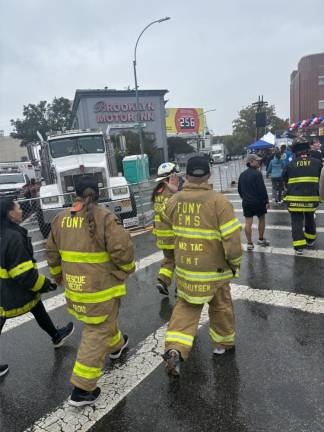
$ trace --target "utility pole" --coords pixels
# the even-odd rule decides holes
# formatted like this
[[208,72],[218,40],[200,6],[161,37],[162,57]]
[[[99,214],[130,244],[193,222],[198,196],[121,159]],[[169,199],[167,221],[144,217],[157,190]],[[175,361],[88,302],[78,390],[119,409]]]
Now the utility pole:
[[260,98],[260,94],[258,97],[258,101],[252,103],[252,106],[256,108],[256,142],[260,137],[259,133],[261,128],[265,128],[266,126],[266,113],[265,109],[268,105],[268,102],[263,100],[263,94]]

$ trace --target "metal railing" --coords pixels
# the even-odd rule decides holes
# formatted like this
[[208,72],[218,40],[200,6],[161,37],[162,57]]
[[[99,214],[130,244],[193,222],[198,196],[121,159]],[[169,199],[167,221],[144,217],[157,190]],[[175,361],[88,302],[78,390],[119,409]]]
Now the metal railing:
[[[107,200],[107,197],[112,196],[110,188],[104,188],[100,190],[100,205],[108,207],[112,211],[120,218],[126,228],[144,228],[152,224],[153,220],[153,208],[151,198],[153,189],[156,185],[155,180],[150,180],[145,182],[129,185],[130,193],[130,198],[123,198],[117,201]],[[54,216],[65,208],[66,209],[71,207],[76,197],[75,193],[67,193],[54,197],[50,197],[51,201],[59,200],[62,206],[54,208],[58,204],[53,202],[52,206],[48,203],[48,209],[41,203],[40,198],[18,199],[23,211],[23,218],[28,224],[27,229],[32,230],[32,233],[39,231],[41,236],[45,238],[48,236],[50,229],[50,223]],[[213,166],[211,180],[216,191],[223,192],[227,190],[234,182],[236,183],[240,174],[245,168],[245,161],[241,159],[222,164]]]

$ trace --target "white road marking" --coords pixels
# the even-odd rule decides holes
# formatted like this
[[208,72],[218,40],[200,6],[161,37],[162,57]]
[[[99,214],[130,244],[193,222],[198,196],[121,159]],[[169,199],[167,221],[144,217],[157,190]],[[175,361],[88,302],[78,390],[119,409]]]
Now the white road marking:
[[28,233],[40,232],[38,231],[40,231],[39,228],[34,228],[32,229],[28,229]]
[[[262,246],[254,245],[254,247],[253,251],[248,251],[248,253],[255,253],[253,252],[262,253],[277,254],[282,255],[295,256],[295,252],[293,248],[281,248],[269,246],[266,247]],[[304,255],[299,256],[302,258],[307,258],[324,259],[324,250],[309,250],[305,249],[304,251]],[[247,252],[247,244],[242,244],[243,250]]]
[[46,242],[46,240],[39,240],[41,241],[32,242],[32,246],[34,247],[39,245],[47,243]]
[[[291,231],[291,226],[279,225],[266,225],[266,230],[276,230]],[[324,227],[317,227],[316,229],[317,233],[324,233]],[[253,223],[252,228],[257,229],[258,227],[258,225]]]
[[[101,388],[101,396],[95,408],[87,407],[83,409],[79,409],[69,406],[67,400],[57,407],[54,411],[39,419],[29,428],[24,432],[86,432],[97,422],[107,414],[162,363],[161,353],[163,354],[166,325],[163,325],[149,336],[129,353],[133,353],[123,365],[115,364],[112,370],[104,372],[98,383]],[[232,296],[234,300],[244,300],[282,307],[291,308],[311,313],[324,314],[324,299],[286,292],[253,289],[243,285],[232,284]],[[202,312],[199,324],[199,328],[208,323],[208,310],[206,305]]]
[[[162,251],[158,251],[154,253],[137,261],[136,262],[136,272],[142,270],[147,267],[162,260],[163,256]],[[31,313],[28,313],[23,315],[7,320],[5,327],[3,329],[2,333],[13,329],[29,321],[35,319]],[[63,292],[44,301],[45,307],[47,311],[53,310],[65,305],[65,298]],[[47,266],[47,261],[43,261],[38,264],[38,269],[42,268]]]

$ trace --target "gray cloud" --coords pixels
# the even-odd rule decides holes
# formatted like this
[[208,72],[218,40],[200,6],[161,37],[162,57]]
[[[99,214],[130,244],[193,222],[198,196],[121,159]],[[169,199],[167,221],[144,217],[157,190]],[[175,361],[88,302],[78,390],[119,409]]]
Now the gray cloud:
[[72,99],[76,88],[123,88],[129,85],[133,87],[132,57],[135,41],[142,28],[152,20],[165,16],[171,16],[173,20],[152,26],[143,37],[138,48],[138,75],[140,88],[169,88],[168,106],[197,106],[206,109],[217,108],[216,112],[208,114],[208,124],[217,133],[231,132],[231,123],[240,108],[255,100],[260,93],[271,103],[276,105],[278,114],[283,117],[289,117],[289,75],[303,55],[324,51],[324,10],[322,0],[306,0],[261,2],[254,0],[223,2],[208,0],[195,1],[191,0],[166,0],[162,1],[126,0],[120,2],[108,0],[30,0],[26,2],[19,0],[0,0],[1,20],[1,37],[0,128],[10,132],[9,118],[21,117],[22,105],[51,99],[55,96],[64,96]]

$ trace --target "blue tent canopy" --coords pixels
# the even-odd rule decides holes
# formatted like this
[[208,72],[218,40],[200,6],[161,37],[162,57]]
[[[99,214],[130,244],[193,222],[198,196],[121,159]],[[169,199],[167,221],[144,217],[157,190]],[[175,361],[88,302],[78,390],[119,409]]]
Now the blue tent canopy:
[[267,142],[260,139],[254,143],[248,146],[247,148],[251,150],[266,149],[272,148],[274,147],[273,144],[271,144]]

